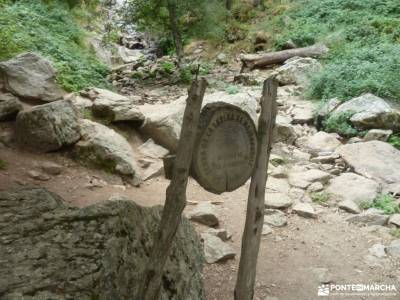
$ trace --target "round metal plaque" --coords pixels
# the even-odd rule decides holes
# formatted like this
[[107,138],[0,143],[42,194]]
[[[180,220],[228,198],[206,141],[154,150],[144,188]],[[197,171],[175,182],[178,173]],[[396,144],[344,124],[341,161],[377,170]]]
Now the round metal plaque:
[[221,102],[207,104],[203,109],[200,116],[199,131],[197,136],[196,145],[193,156],[192,169],[192,175],[202,187],[211,192],[219,194],[228,191],[232,191],[243,185],[251,176],[255,165],[257,148],[257,132],[253,121],[248,113],[235,106]]

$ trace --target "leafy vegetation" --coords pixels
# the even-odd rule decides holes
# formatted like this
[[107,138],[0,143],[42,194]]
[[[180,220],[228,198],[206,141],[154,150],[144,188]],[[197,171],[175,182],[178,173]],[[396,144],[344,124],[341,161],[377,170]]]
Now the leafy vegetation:
[[[400,70],[400,7],[397,0],[383,0],[378,2],[373,0],[301,0],[296,2],[290,1],[279,1],[286,4],[286,7],[272,20],[264,24],[265,30],[277,33],[274,44],[276,49],[281,49],[287,40],[291,39],[299,46],[307,46],[319,42],[324,42],[332,49],[325,60],[325,68],[319,73],[314,75],[311,86],[308,92],[310,96],[320,99],[327,99],[335,97],[345,100],[365,92],[370,92],[382,97],[394,99],[400,99],[400,87],[397,83],[397,75]],[[276,1],[269,1],[270,6],[266,9],[271,9],[277,5]]]
[[388,142],[396,148],[400,150],[400,134],[394,134],[390,136]]
[[225,91],[229,94],[236,94],[240,92],[240,87],[236,85],[228,85],[225,89]]
[[393,214],[400,213],[400,208],[399,203],[397,203],[395,199],[392,195],[388,194],[381,194],[371,203],[370,204],[364,203],[361,208],[366,209],[370,208],[374,208],[382,210],[385,214]]
[[310,196],[313,202],[323,205],[325,205],[329,200],[329,195],[327,193],[323,192],[318,192],[314,193],[311,193]]
[[391,231],[389,233],[396,238],[400,238],[400,229],[398,228],[396,229],[389,230]]
[[[2,2],[0,12],[0,60],[6,60],[24,51],[34,51],[50,59],[54,64],[57,70],[57,78],[62,87],[68,91],[76,91],[89,86],[106,86],[107,67],[98,61],[85,44],[85,33],[75,19],[74,11],[69,8],[79,5],[80,1],[31,1],[21,0],[13,2]],[[95,5],[95,1],[84,1],[87,5],[91,4]]]
[[350,117],[354,114],[350,112],[346,112],[344,113],[338,113],[329,115],[322,123],[323,123],[323,127],[326,132],[332,133],[336,133],[340,134],[340,135],[348,138],[356,136],[359,134],[359,131],[354,127],[350,121]]

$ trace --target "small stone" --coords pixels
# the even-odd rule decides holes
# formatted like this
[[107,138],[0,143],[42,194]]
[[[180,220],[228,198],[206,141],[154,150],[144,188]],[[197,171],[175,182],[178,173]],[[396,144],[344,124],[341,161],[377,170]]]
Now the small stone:
[[400,239],[396,239],[398,240],[393,240],[390,245],[385,248],[386,253],[390,256],[394,257],[395,258],[400,258]]
[[265,198],[265,207],[267,208],[278,209],[282,209],[287,208],[293,204],[293,202],[286,194],[280,193],[267,193]]
[[208,228],[204,234],[210,234],[216,236],[222,240],[222,241],[226,241],[230,239],[231,239],[232,236],[230,235],[226,229],[222,229],[210,228],[209,229]]
[[219,64],[224,65],[228,64],[228,59],[226,54],[225,53],[221,53],[217,56],[216,60]]
[[145,181],[149,180],[153,178],[159,177],[164,175],[164,169],[163,162],[161,161],[156,161],[158,162],[151,163],[147,168],[143,176],[143,180]]
[[370,254],[376,257],[381,258],[385,257],[386,255],[385,250],[385,246],[381,244],[375,244],[368,250]]
[[364,212],[364,213],[353,216],[346,219],[347,222],[358,224],[363,224],[368,226],[375,225],[383,225],[387,224],[388,216],[380,214],[370,213]]
[[264,212],[264,223],[268,224],[274,227],[281,227],[286,225],[287,223],[287,219],[284,213],[281,211],[274,209],[265,209]]
[[357,214],[361,212],[361,211],[357,204],[355,203],[351,200],[345,200],[341,202],[338,205],[339,208],[344,210],[350,213]]
[[28,171],[27,173],[29,177],[35,180],[42,181],[46,181],[50,180],[50,177],[45,174],[42,173],[34,170],[30,170],[32,171]]
[[307,190],[312,193],[319,192],[323,190],[324,188],[323,184],[319,182],[315,182],[313,183],[309,186]]
[[364,141],[370,141],[374,140],[386,142],[393,133],[393,131],[391,130],[374,129],[370,129],[364,137]]
[[309,186],[314,182],[319,182],[326,183],[331,177],[332,176],[328,173],[320,170],[314,169],[312,169],[307,171],[301,172],[294,172],[289,174],[289,184],[292,186],[305,189]]
[[272,167],[271,170],[270,175],[276,178],[287,178],[288,176],[286,168],[284,166],[280,166],[280,165],[276,167]]
[[298,215],[303,217],[306,218],[317,218],[317,215],[315,211],[311,205],[307,203],[299,203],[294,206],[292,211]]
[[199,204],[189,213],[189,216],[190,220],[209,226],[215,226],[219,224],[219,221],[215,210],[215,206],[208,202],[204,202]]
[[204,241],[204,252],[207,263],[212,264],[218,262],[227,261],[225,260],[231,259],[235,257],[236,253],[232,247],[226,243],[222,241],[219,237],[209,234],[204,234],[202,237]]
[[41,169],[48,174],[53,175],[58,175],[62,173],[63,167],[60,165],[56,163],[52,162],[44,162],[42,163],[41,164]]
[[273,232],[272,228],[268,225],[267,224],[263,224],[262,233],[263,237],[264,236],[271,234]]
[[153,140],[154,139],[148,139],[145,143],[141,145],[138,149],[142,154],[148,157],[155,158],[162,158],[169,154],[169,150],[161,146],[156,144]]
[[328,155],[323,155],[315,157],[311,159],[311,162],[318,163],[323,163],[321,164],[330,163],[334,163],[337,158],[338,160],[339,156],[339,155],[335,153]]
[[328,268],[313,268],[312,271],[314,274],[318,282],[319,283],[323,284],[327,284],[333,282],[332,275],[329,270]]
[[393,214],[389,219],[388,224],[391,225],[395,225],[396,227],[400,227],[400,214]]

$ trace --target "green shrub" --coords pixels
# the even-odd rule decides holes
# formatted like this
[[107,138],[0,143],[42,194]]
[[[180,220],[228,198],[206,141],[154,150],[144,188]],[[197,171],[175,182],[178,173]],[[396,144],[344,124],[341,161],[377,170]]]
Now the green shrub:
[[170,74],[174,73],[175,69],[175,64],[172,62],[166,61],[161,64],[161,67],[164,72],[168,74]]
[[331,50],[324,60],[325,65],[323,70],[313,76],[308,95],[318,99],[328,99],[336,97],[346,100],[366,92],[370,92],[382,97],[400,100],[400,87],[397,82],[398,75],[400,71],[400,8],[398,0],[386,0],[382,1],[368,0],[301,0],[297,1],[284,1],[290,3],[290,10],[265,23],[265,30],[273,30],[275,39],[274,43],[276,49],[281,49],[287,40],[291,39],[299,46],[307,46],[319,42],[327,44]]
[[225,89],[225,91],[229,94],[236,94],[240,92],[240,87],[236,85],[228,85]]
[[381,194],[370,204],[365,203],[360,207],[364,209],[373,208],[374,208],[382,210],[385,214],[393,214],[400,213],[400,207],[393,196],[389,194]]
[[400,150],[400,134],[394,134],[390,136],[388,141],[391,145]]
[[84,41],[85,39],[85,33],[79,26],[74,17],[73,13],[63,1],[49,1],[49,5],[41,1],[29,1],[21,0],[5,6],[0,10],[0,60],[6,60],[22,52],[29,51],[36,52],[50,59],[54,64],[57,70],[57,80],[64,89],[68,91],[77,91],[83,88],[91,86],[105,86],[106,82],[105,78],[108,72],[107,67],[98,61],[94,54],[90,52]]
[[340,134],[340,135],[348,138],[356,136],[360,133],[359,132],[356,128],[354,128],[350,121],[350,117],[354,114],[350,112],[346,112],[344,113],[337,113],[329,115],[322,123],[323,127],[324,130],[329,133],[336,133]]
[[317,192],[315,193],[311,193],[310,196],[313,202],[315,202],[322,205],[326,204],[329,200],[329,195],[327,193],[323,192]]

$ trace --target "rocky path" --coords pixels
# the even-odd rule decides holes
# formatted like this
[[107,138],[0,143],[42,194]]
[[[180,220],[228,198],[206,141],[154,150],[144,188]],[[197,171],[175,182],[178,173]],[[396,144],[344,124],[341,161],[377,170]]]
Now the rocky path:
[[[317,105],[301,97],[306,78],[303,73],[305,69],[313,70],[322,66],[314,60],[299,58],[291,61],[277,71],[277,77],[282,85],[278,91],[279,108],[273,153],[270,163],[265,208],[265,222],[258,266],[256,300],[317,299],[317,288],[323,284],[395,284],[400,293],[400,244],[394,233],[400,227],[399,214],[388,215],[376,208],[367,208],[381,195],[387,195],[398,207],[400,186],[400,151],[385,142],[392,131],[398,131],[400,114],[384,100],[369,94],[355,98],[342,105],[335,100],[330,100],[319,117],[327,117],[323,113],[353,112],[349,122],[361,127],[371,129],[364,138],[344,139],[337,134],[318,131],[314,124]],[[40,186],[56,193],[73,206],[84,207],[109,200],[128,199],[145,206],[163,204],[168,181],[164,177],[162,158],[176,150],[185,98],[185,89],[181,87],[161,86],[143,88],[144,93],[136,94],[126,89],[124,95],[101,89],[88,89],[76,94],[65,95],[62,101],[53,77],[36,70],[36,82],[26,80],[35,65],[41,65],[51,71],[50,63],[35,55],[30,54],[21,56],[8,63],[2,63],[4,76],[10,79],[0,85],[0,190],[24,186]],[[233,192],[216,195],[206,192],[191,178],[188,189],[188,206],[185,211],[204,240],[207,263],[204,276],[207,299],[232,299],[245,217],[246,202],[249,183]],[[271,71],[237,75],[234,68],[219,67],[209,75],[212,85],[205,98],[205,103],[223,101],[241,107],[256,121],[259,110],[258,99],[261,93],[260,83]],[[234,92],[221,88],[223,80],[236,80],[237,88]],[[27,90],[38,103],[26,100]],[[373,299],[369,296],[361,295],[350,299]],[[399,299],[397,294],[384,299]],[[43,94],[48,103],[43,105]]]

